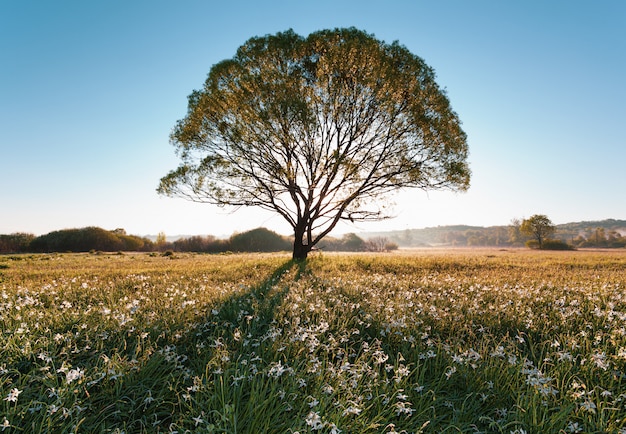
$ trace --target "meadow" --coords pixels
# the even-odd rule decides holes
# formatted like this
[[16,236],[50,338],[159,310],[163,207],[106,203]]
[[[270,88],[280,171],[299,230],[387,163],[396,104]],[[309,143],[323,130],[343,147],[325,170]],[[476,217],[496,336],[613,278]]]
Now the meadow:
[[287,254],[239,254],[235,255],[61,254],[0,256],[0,430],[7,433],[573,433],[626,433],[626,252],[542,252],[511,250],[393,252],[388,254],[313,254],[306,263],[292,262]]

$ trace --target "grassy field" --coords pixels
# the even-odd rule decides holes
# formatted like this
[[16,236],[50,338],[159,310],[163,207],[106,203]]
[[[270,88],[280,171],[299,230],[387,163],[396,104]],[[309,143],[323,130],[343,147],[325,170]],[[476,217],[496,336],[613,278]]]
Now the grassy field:
[[519,250],[438,251],[432,250],[375,255],[314,254],[306,264],[292,263],[287,255],[179,255],[173,256],[82,254],[0,256],[0,430],[10,433],[421,433],[626,433],[626,252],[534,252]]

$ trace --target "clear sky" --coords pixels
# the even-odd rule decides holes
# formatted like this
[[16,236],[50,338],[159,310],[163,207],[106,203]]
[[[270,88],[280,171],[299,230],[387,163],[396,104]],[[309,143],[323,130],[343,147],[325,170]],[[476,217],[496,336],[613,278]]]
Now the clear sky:
[[155,190],[161,177],[179,165],[168,135],[177,120],[186,115],[186,97],[201,87],[212,65],[235,54],[236,49],[252,36],[271,34],[291,28],[301,35],[326,28],[355,26],[387,42],[398,41],[433,67],[468,135],[472,181],[468,193],[407,191],[395,196],[397,218],[379,223],[342,226],[335,233],[415,228],[450,224],[507,225],[513,219],[544,213],[556,223],[626,217],[626,0],[576,1],[424,0],[211,1],[109,0],[93,1],[1,0],[0,5],[0,233],[25,232],[40,234],[64,228],[99,226],[107,229],[124,228],[131,234],[227,234],[263,226],[287,235],[291,230],[279,216],[244,208],[232,214],[212,206],[158,196]]

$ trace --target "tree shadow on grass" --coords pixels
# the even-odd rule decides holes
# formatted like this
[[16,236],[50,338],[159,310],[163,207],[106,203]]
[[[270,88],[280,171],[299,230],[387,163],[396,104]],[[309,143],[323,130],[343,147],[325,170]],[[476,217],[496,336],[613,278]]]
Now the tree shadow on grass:
[[[279,333],[284,324],[278,324],[276,317],[293,283],[309,272],[306,261],[289,260],[276,268],[264,281],[225,300],[215,308],[218,313],[206,323],[212,325],[211,330],[207,330],[207,338],[212,340],[203,354],[199,354],[195,362],[195,371],[204,372],[203,380],[205,384],[201,393],[196,393],[196,398],[204,404],[208,426],[215,426],[216,432],[249,433],[288,432],[292,423],[291,419],[284,417],[285,411],[284,404],[280,399],[281,387],[289,388],[281,380],[287,380],[288,375],[277,381],[266,372],[269,366],[287,357],[270,337],[274,333]],[[191,338],[197,343],[202,337],[197,334]],[[287,364],[293,361],[284,360]]]
[[[273,322],[276,309],[281,305],[289,290],[289,282],[298,281],[306,269],[306,261],[300,261],[288,260],[272,272],[270,276],[255,286],[245,291],[227,299],[216,308],[219,312],[219,318],[226,327],[247,325],[246,329],[253,339],[264,334],[269,326]],[[279,283],[284,276],[295,270],[294,278],[280,287]]]
[[[300,279],[307,269],[307,263],[289,260],[277,267],[264,279],[255,285],[245,288],[218,302],[196,324],[166,324],[162,326],[166,333],[149,357],[139,359],[133,370],[111,386],[105,386],[108,392],[91,401],[92,412],[84,423],[102,432],[122,428],[127,432],[169,432],[173,430],[193,430],[213,426],[207,432],[286,432],[275,420],[276,415],[285,413],[277,398],[278,390],[267,375],[254,375],[267,369],[267,364],[281,356],[266,335],[276,324],[275,317],[290,289],[291,283]],[[132,358],[133,349],[129,347],[119,359]],[[186,331],[176,336],[175,329]],[[199,426],[199,419],[206,421]]]

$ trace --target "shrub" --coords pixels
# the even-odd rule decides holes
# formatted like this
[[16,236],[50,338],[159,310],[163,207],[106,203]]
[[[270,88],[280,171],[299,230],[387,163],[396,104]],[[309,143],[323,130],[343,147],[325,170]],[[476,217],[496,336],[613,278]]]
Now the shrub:
[[366,251],[368,243],[354,233],[348,233],[339,238],[327,236],[323,238],[319,245],[319,250],[330,251],[338,251],[351,252]]
[[[543,242],[542,250],[574,250],[574,247],[560,240],[548,239]],[[529,240],[525,243],[527,247],[533,249],[540,249],[539,244],[537,240]]]
[[152,247],[152,241],[135,236],[123,234],[121,235],[117,235],[118,239],[122,242],[123,247],[122,250],[127,251],[138,251],[145,250],[148,245],[150,250]]
[[398,250],[398,245],[385,237],[374,237],[367,240],[364,245],[365,250],[375,252],[382,252],[394,250]]
[[186,238],[182,238],[177,240],[172,243],[172,246],[175,251],[186,252],[194,252],[217,253],[227,251],[230,249],[229,242],[225,240],[218,239],[214,236],[210,235],[208,236],[193,236]]
[[574,248],[570,245],[566,243],[561,240],[552,239],[548,239],[543,242],[543,249],[546,250],[574,250]]
[[153,245],[151,241],[147,239],[121,233],[119,229],[115,231],[110,231],[97,227],[87,227],[78,229],[67,229],[56,231],[34,238],[30,243],[28,249],[35,252],[84,252],[107,251],[111,252],[120,251],[128,251],[151,250]]
[[286,238],[276,233],[265,228],[258,228],[250,231],[233,235],[230,239],[230,247],[233,251],[246,252],[270,252],[290,250],[292,246],[290,241]]
[[0,253],[15,253],[24,252],[28,251],[30,244],[35,237],[33,234],[23,233],[15,233],[7,235],[0,235]]
[[385,248],[386,251],[391,251],[398,250],[399,246],[397,243],[393,242],[389,241],[391,242],[386,243]]

